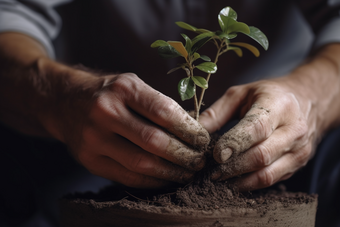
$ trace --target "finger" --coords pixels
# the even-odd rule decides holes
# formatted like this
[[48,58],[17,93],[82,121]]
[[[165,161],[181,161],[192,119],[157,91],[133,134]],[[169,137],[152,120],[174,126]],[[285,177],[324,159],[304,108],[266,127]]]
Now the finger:
[[[113,140],[104,145],[105,147],[103,154],[108,156],[122,165],[129,170],[138,173],[156,178],[174,182],[183,183],[187,183],[192,180],[194,173],[193,171],[190,171],[180,166],[174,164],[155,155],[145,151],[139,147],[129,141],[117,135],[115,136],[119,138],[114,141]],[[113,147],[121,152],[112,152]]]
[[[137,116],[131,116],[131,124],[126,125],[122,125],[121,130],[119,130],[119,134],[128,139],[132,142],[139,146],[143,149],[149,152],[165,159],[176,164],[188,169],[197,171],[204,167],[205,161],[205,155],[203,151],[201,152],[195,150],[186,145],[181,142],[176,138],[166,133],[162,130],[156,126],[142,119]],[[127,116],[130,113],[126,113]],[[137,135],[139,136],[132,136]]]
[[245,152],[239,155],[229,159],[226,163],[219,166],[217,168],[214,172],[213,180],[223,180],[246,173],[252,172],[263,168],[270,165],[277,160],[282,156],[293,149],[295,149],[299,138],[300,138],[296,131],[290,129],[290,127],[281,127],[276,130],[273,133],[269,138],[251,148]]
[[236,186],[240,191],[250,191],[258,189],[265,188],[271,186],[277,182],[281,180],[287,179],[295,173],[299,168],[294,161],[294,153],[288,153],[281,158],[276,161],[271,165],[264,168],[260,170],[246,175],[236,179],[232,181],[232,184]]
[[[111,106],[112,99],[106,99],[101,96],[99,99],[100,107],[101,111],[97,111],[93,113],[95,119],[101,119],[106,124],[101,126],[109,130],[113,130],[118,134],[140,147],[144,150],[156,155],[176,164],[188,169],[197,171],[204,167],[205,161],[205,155],[203,151],[197,151],[184,144],[177,139],[164,132],[160,127],[132,112],[125,107],[123,103],[115,102],[115,109],[107,108]],[[109,131],[107,133],[113,133]]]
[[[232,154],[236,156],[243,152],[247,150],[251,147],[263,141],[269,137],[277,127],[279,123],[274,113],[273,115],[270,110],[263,107],[259,104],[254,104],[241,121],[230,130],[222,136],[217,142],[214,149],[213,155],[215,160],[219,163],[225,163],[230,158]],[[263,100],[259,100],[260,103]]]
[[117,162],[110,158],[105,156],[97,156],[93,161],[92,168],[88,168],[90,172],[94,174],[116,182],[118,182],[129,187],[140,188],[162,188],[172,183],[165,180],[160,179],[145,175],[131,171],[126,168]]
[[[129,80],[115,82],[115,89],[119,90],[125,94],[123,102],[135,111],[156,124],[167,129],[170,132],[182,140],[196,147],[207,147],[210,141],[209,133],[194,119],[188,115],[188,113],[181,108],[178,103],[166,96],[155,90],[146,84],[136,76],[130,76]],[[131,92],[131,87],[133,88],[133,92]]]
[[201,113],[199,121],[207,131],[211,133],[219,129],[229,121],[236,113],[240,107],[241,102],[246,96],[245,90],[238,86],[239,87],[233,87],[229,88],[225,94],[220,98],[211,106],[207,109]]
[[104,132],[96,131],[91,128],[86,128],[84,134],[84,138],[88,143],[81,148],[83,151],[79,158],[82,164],[87,166],[91,166],[93,153],[90,151],[99,150],[101,156],[106,156],[116,161],[130,171],[160,179],[181,183],[187,183],[192,180],[194,172],[174,164],[146,151],[132,143],[128,140],[118,135]]

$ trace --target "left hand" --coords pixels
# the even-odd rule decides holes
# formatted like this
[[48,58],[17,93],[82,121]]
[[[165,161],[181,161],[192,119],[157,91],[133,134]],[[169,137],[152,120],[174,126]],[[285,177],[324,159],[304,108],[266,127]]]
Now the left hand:
[[201,114],[200,123],[210,132],[214,132],[233,118],[240,117],[240,122],[220,138],[215,147],[213,154],[215,160],[222,165],[217,166],[212,175],[213,180],[225,180],[240,175],[232,181],[241,191],[258,189],[268,187],[279,181],[287,179],[295,172],[306,164],[311,157],[319,134],[317,130],[317,116],[315,108],[312,102],[301,89],[297,89],[297,83],[289,77],[276,78],[278,79],[265,80],[239,86],[232,87],[216,102],[209,108]]

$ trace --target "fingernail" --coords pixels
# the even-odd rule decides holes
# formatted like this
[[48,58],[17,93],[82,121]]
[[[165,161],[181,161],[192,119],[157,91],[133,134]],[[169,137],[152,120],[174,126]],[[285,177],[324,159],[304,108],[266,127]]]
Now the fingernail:
[[229,159],[232,154],[232,150],[229,148],[225,148],[227,149],[222,150],[220,154],[220,158],[222,162],[223,163],[224,163]]

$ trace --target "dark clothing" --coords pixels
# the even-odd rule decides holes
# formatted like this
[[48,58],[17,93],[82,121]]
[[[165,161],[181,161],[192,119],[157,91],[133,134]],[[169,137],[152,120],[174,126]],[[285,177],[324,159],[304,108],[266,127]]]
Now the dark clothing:
[[[44,45],[51,57],[68,64],[82,64],[88,67],[108,72],[134,72],[151,86],[165,94],[171,96],[188,110],[193,109],[192,101],[181,102],[176,90],[177,82],[185,76],[181,71],[166,76],[166,72],[177,64],[177,60],[165,60],[160,58],[155,50],[150,48],[150,44],[157,39],[172,40],[182,40],[180,33],[185,33],[191,37],[192,33],[183,30],[175,25],[175,21],[184,21],[197,27],[218,30],[217,14],[223,7],[230,6],[239,14],[238,20],[257,27],[267,35],[270,44],[268,52],[264,51],[247,37],[240,35],[236,40],[249,42],[258,47],[261,53],[260,58],[256,58],[249,52],[244,51],[244,55],[241,59],[232,53],[228,53],[220,59],[218,74],[212,76],[209,85],[214,90],[207,90],[204,102],[208,107],[231,86],[286,74],[301,63],[311,49],[333,42],[340,42],[340,0],[287,0],[283,1],[263,0],[214,1],[200,0],[105,0],[90,1],[78,0],[73,1],[63,0],[0,0],[0,32],[13,31],[20,32],[32,36]],[[65,146],[59,142],[42,140],[21,135],[1,126],[0,131],[0,173],[2,182],[0,188],[0,226],[56,226],[58,222],[56,199],[69,192],[89,190],[95,191],[110,181],[92,175],[74,161],[69,155]],[[339,206],[340,198],[336,193],[340,191],[340,155],[339,148],[340,128],[330,133],[321,143],[314,159],[304,168],[289,180],[285,182],[290,190],[305,191],[319,194],[319,207],[317,215],[317,226],[333,227],[340,226]],[[201,51],[213,59],[215,52],[214,45]]]

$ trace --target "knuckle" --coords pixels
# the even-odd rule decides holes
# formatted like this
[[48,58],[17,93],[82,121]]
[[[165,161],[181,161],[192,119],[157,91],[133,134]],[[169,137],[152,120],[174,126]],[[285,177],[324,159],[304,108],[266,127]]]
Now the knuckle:
[[132,90],[133,91],[137,90],[137,86],[141,83],[141,81],[135,74],[131,73],[123,73],[125,74],[121,74],[116,77],[114,83],[111,85],[113,90],[118,92],[121,94],[130,94]]
[[109,94],[102,94],[98,97],[97,97],[93,103],[89,113],[89,119],[96,122],[96,123],[101,122],[103,122],[103,119],[108,119],[108,118],[114,121],[119,119],[122,114],[122,104],[115,99],[114,97]]
[[280,99],[280,105],[282,109],[280,110],[283,112],[288,112],[296,114],[299,114],[300,112],[300,105],[295,95],[292,93],[286,92],[288,93],[281,94]]
[[292,93],[287,92],[286,94],[285,92],[283,96],[282,94],[280,101],[283,107],[292,107],[298,105],[297,99],[296,98],[294,94]]
[[216,112],[213,108],[209,108],[207,109],[201,114],[204,115],[210,119],[209,123],[210,123],[209,127],[220,128],[223,126],[222,118],[218,117],[217,118],[217,114]]
[[216,112],[213,110],[215,109],[209,108],[207,109],[201,114],[204,115],[215,121],[216,119],[217,121]]
[[134,172],[139,173],[144,173],[148,172],[148,170],[152,169],[152,163],[150,159],[146,158],[146,156],[142,154],[140,154],[132,157],[129,164],[129,169]]
[[267,187],[272,186],[275,182],[274,174],[272,170],[270,168],[266,168],[261,171],[260,171],[258,175],[258,179],[260,183],[263,187]]
[[254,154],[256,162],[258,167],[262,167],[270,165],[272,162],[272,156],[271,158],[272,153],[268,147],[264,145],[260,144],[255,148],[255,150]]
[[153,101],[149,107],[149,112],[153,113],[154,116],[159,119],[170,119],[174,118],[174,117],[179,110],[180,108],[178,104],[176,102],[169,98],[165,96],[160,97],[162,98],[151,100]]
[[297,151],[295,155],[295,159],[298,165],[301,166],[305,166],[307,163],[310,157],[312,150],[312,149],[310,145],[307,145],[305,146],[301,149]]
[[148,151],[158,150],[162,150],[164,148],[163,145],[163,139],[162,141],[163,132],[160,130],[156,128],[154,128],[144,127],[141,132],[141,136],[144,146],[143,148]]
[[298,138],[302,138],[307,139],[308,137],[308,126],[306,121],[302,120],[301,119],[298,125],[297,123],[297,126],[295,130],[297,134],[297,136]]
[[263,115],[260,117],[255,121],[254,122],[254,126],[255,136],[256,134],[258,138],[262,139],[267,138],[271,135],[272,131],[272,129],[271,125],[269,121],[269,117],[267,115]]
[[238,88],[241,86],[233,86],[228,89],[227,90],[224,95],[228,97],[234,96],[237,92],[239,92],[240,89]]

